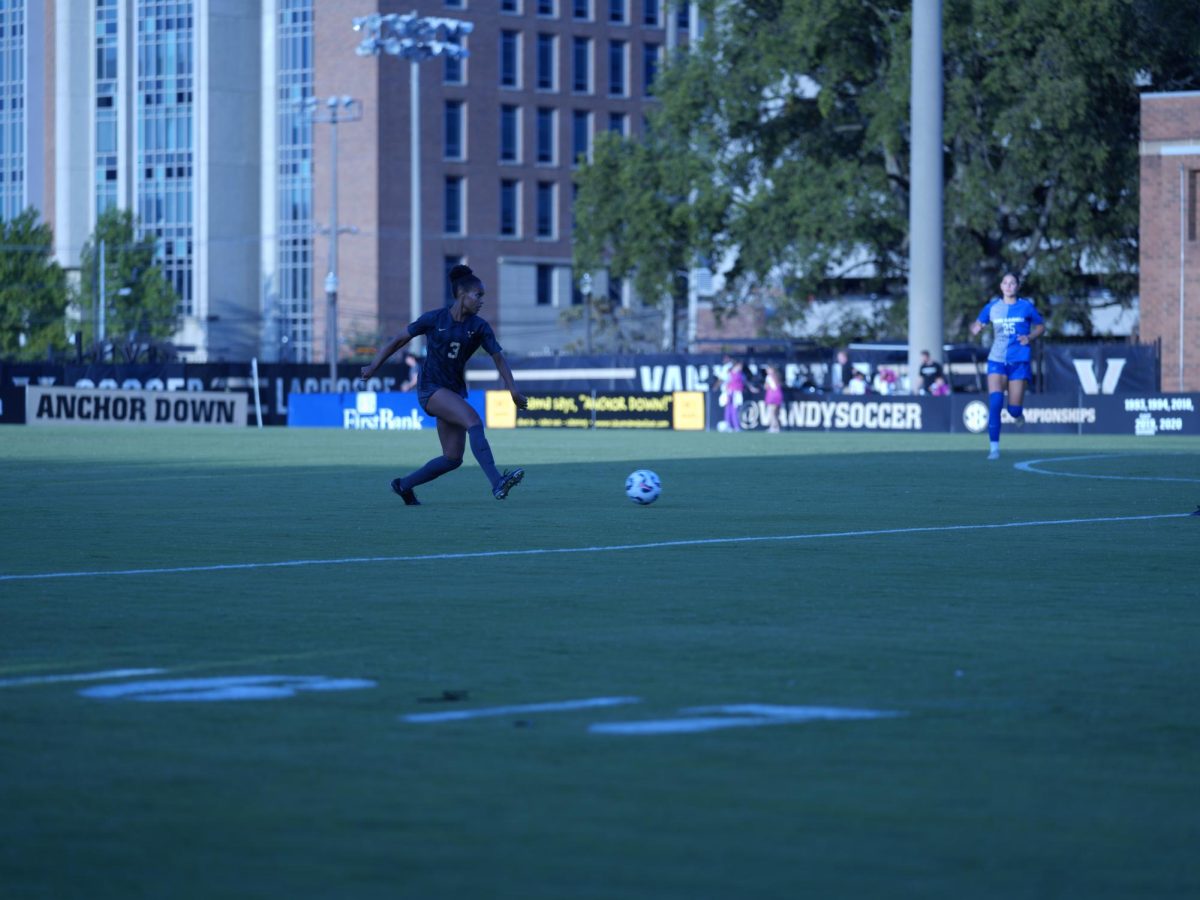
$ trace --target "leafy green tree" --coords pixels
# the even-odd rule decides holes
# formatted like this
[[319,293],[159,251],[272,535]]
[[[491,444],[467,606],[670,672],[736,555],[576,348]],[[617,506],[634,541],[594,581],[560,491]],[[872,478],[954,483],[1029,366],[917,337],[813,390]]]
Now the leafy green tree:
[[69,297],[65,273],[53,259],[53,236],[49,226],[38,221],[38,212],[32,206],[12,219],[0,223],[0,358],[27,361],[45,359],[48,351],[63,350],[67,345],[66,313]]
[[[696,47],[671,59],[656,89],[661,101],[647,140],[614,156],[607,148],[581,173],[578,230],[587,260],[598,257],[623,272],[660,272],[666,265],[706,257],[727,265],[731,288],[719,302],[735,305],[760,286],[783,285],[788,298],[779,319],[798,318],[808,295],[831,297],[847,289],[890,296],[896,301],[879,330],[901,336],[906,323],[911,3],[829,0],[706,0],[702,8],[711,27]],[[949,337],[960,337],[1005,270],[1018,271],[1058,328],[1069,321],[1088,331],[1096,290],[1107,291],[1109,302],[1128,304],[1137,290],[1139,89],[1176,90],[1200,87],[1200,18],[1170,0],[943,0],[946,324]]]
[[104,245],[103,271],[105,314],[105,336],[128,361],[135,361],[141,353],[156,342],[170,338],[177,331],[179,298],[155,260],[156,241],[152,235],[138,237],[133,212],[110,207],[98,218],[95,229],[82,249],[79,305],[85,316],[84,346],[92,346],[96,337],[95,303],[99,293],[101,265],[98,251],[102,241]]

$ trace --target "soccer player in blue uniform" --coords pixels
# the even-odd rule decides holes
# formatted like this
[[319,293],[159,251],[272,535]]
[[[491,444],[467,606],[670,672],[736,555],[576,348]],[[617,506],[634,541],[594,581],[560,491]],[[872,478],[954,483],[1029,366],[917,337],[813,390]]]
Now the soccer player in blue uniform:
[[1019,427],[1023,422],[1023,400],[1026,384],[1030,377],[1031,342],[1045,332],[1044,320],[1030,299],[1018,297],[1019,281],[1014,273],[1006,273],[1001,280],[1001,296],[994,298],[987,303],[971,326],[971,335],[977,335],[989,322],[993,328],[993,342],[987,361],[987,377],[989,397],[989,416],[988,425],[990,444],[988,460],[999,460],[999,442],[1001,426],[1001,413],[1007,389],[1008,411]]
[[490,354],[503,381],[518,409],[526,408],[527,400],[517,388],[510,368],[490,325],[478,315],[485,295],[484,285],[468,266],[458,264],[449,273],[454,302],[451,306],[425,313],[379,350],[372,362],[361,370],[360,377],[365,380],[371,377],[386,360],[417,336],[426,335],[426,356],[417,387],[419,403],[428,415],[436,418],[442,453],[411,474],[392,480],[391,487],[407,505],[420,505],[413,489],[461,466],[467,440],[481,468],[489,480],[494,498],[503,500],[524,477],[523,469],[518,468],[502,473],[498,471],[478,413],[466,401],[465,367],[468,360],[481,345]]

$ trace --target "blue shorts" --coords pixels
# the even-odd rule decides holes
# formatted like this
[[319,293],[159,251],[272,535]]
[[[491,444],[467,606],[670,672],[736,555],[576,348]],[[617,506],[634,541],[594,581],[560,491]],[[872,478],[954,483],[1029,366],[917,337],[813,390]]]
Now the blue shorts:
[[1028,382],[1031,378],[1031,367],[1029,362],[1000,363],[988,359],[987,366],[987,374],[1004,376],[1011,381],[1019,380]]

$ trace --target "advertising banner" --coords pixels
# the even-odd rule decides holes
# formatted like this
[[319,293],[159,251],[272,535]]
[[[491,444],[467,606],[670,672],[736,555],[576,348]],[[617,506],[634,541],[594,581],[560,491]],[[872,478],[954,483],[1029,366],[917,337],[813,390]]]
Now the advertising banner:
[[[360,391],[334,394],[290,394],[287,399],[288,427],[307,427],[336,428],[346,430],[372,430],[407,431],[436,429],[437,422],[420,408],[416,392],[391,392]],[[484,407],[484,391],[468,391],[467,401],[483,416]]]
[[1138,394],[1150,394],[1160,390],[1159,352],[1153,344],[1060,344],[1046,343],[1041,347],[1042,389],[1046,394],[1072,394],[1079,392],[1087,395]]
[[[1024,431],[1031,433],[1127,434],[1147,436],[1179,434],[1200,435],[1200,394],[1091,395],[1077,393],[1025,395],[1023,409]],[[950,419],[950,431],[980,434],[987,431],[989,411],[985,395],[954,395],[951,399],[953,406]],[[1012,428],[1013,420],[1006,409],[1001,412],[1003,426]]]
[[[779,417],[780,430],[904,432],[946,432],[949,428],[950,406],[947,398],[916,396],[854,396],[842,394],[822,394],[785,390]],[[766,429],[767,412],[761,396],[752,394],[740,405],[738,421],[742,430]],[[709,397],[709,421],[717,423],[716,430],[726,430],[725,411],[718,395],[712,393]]]
[[[525,410],[517,410],[506,391],[487,391],[487,425],[494,428],[608,428],[666,430],[676,427],[677,422],[684,428],[694,431],[701,406],[688,392],[653,394],[627,392],[523,392],[529,404]],[[683,398],[683,407],[677,416],[676,407],[679,398]]]
[[240,392],[182,392],[168,393],[160,391],[45,387],[29,386],[26,390],[26,425],[95,425],[244,427],[247,420],[247,396]]

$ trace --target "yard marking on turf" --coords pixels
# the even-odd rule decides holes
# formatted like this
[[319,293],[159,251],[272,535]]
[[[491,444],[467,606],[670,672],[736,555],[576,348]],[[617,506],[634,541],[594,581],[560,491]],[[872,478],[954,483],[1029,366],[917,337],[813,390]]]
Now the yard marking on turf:
[[1199,478],[1147,476],[1109,475],[1052,471],[1044,468],[1038,468],[1039,464],[1086,460],[1126,458],[1136,456],[1155,456],[1163,454],[1093,454],[1087,455],[1045,458],[1025,461],[1013,464],[1015,469],[1032,473],[1051,476],[1108,480],[1122,480],[1200,483]]
[[834,707],[786,706],[759,704],[736,704],[732,705],[687,708],[679,710],[683,717],[668,719],[599,723],[589,726],[589,733],[631,735],[693,733],[732,728],[757,727],[819,721],[869,720],[905,716],[904,712]]
[[641,702],[639,697],[599,697],[585,699],[507,706],[428,713],[401,715],[400,719],[405,722],[423,724],[459,721],[476,718],[503,716],[517,714],[568,711],[592,708],[613,706]]
[[0,583],[7,582],[89,577],[159,575],[253,570],[279,568],[457,560],[586,553],[599,553],[738,544],[778,542],[796,542],[844,538],[973,531],[1037,527],[1133,522],[1192,517],[1192,512],[1127,516],[1121,516],[897,528],[784,535],[723,537],[581,547],[521,549],[389,556],[288,560],[284,561],[115,570],[101,570],[0,575]]
[[126,678],[136,676],[161,674],[167,670],[156,668],[147,668],[145,669],[124,669],[85,673],[36,676],[29,676],[5,679],[0,679],[0,688],[68,682],[91,681]]
[[350,678],[329,678],[325,676],[263,675],[249,675],[150,681],[138,681],[112,685],[102,685],[81,690],[79,695],[97,699],[117,699],[150,702],[208,702],[232,700],[259,700],[291,698],[300,692],[348,691],[376,687],[374,680]]

